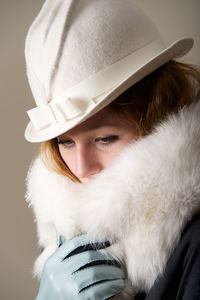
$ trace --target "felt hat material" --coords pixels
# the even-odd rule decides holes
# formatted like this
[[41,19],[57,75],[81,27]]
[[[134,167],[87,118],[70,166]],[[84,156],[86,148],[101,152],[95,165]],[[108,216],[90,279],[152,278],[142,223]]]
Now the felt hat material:
[[132,0],[46,0],[38,15],[30,27],[26,39],[25,52],[28,80],[37,106],[27,111],[30,121],[25,132],[25,138],[31,142],[40,142],[49,140],[69,130],[82,122],[106,106],[127,89],[147,75],[170,60],[181,57],[192,48],[193,40],[189,38],[180,39],[166,47],[163,42],[153,22],[139,9],[133,4]]

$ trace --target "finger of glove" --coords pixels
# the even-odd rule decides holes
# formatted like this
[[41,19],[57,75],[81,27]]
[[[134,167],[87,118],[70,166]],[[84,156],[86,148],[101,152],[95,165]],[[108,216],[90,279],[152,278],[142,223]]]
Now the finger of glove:
[[[93,244],[97,244],[101,243],[96,239],[93,239],[86,234],[85,235],[81,235],[74,238],[63,243],[55,252],[52,257],[56,260],[61,260],[61,261],[71,254],[71,253],[79,248],[83,247],[83,249],[84,249],[85,246],[86,249],[87,245]],[[105,247],[103,243],[101,249],[104,248],[108,247],[109,246],[105,244]],[[95,246],[94,247],[95,249]]]
[[82,269],[90,266],[91,265],[100,265],[102,264],[117,265],[119,268],[120,264],[109,254],[105,254],[95,250],[90,250],[83,252],[69,257],[65,259],[59,264],[62,269],[62,271],[66,271],[66,272],[71,274],[81,270]]
[[98,300],[102,300],[109,299],[109,298],[118,294],[125,288],[125,281],[122,279],[118,279],[114,280],[102,282],[101,282],[93,286],[91,286],[85,289],[79,293],[80,297],[80,299],[84,300],[93,299]]
[[125,279],[125,275],[124,271],[120,268],[112,265],[107,265],[103,265],[91,266],[76,272],[72,274],[72,278],[74,282],[76,282],[77,287],[79,291],[79,292],[88,287],[102,281],[107,281],[121,279]]

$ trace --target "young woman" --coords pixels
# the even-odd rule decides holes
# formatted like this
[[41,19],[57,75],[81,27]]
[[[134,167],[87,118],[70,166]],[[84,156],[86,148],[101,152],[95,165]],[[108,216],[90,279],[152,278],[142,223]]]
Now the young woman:
[[41,279],[37,300],[54,299],[182,299],[186,300],[199,299],[200,293],[200,239],[198,234],[200,227],[200,160],[199,156],[200,144],[200,126],[199,122],[200,110],[200,73],[196,68],[173,60],[183,55],[192,47],[192,39],[182,39],[165,48],[153,23],[129,0],[57,1],[47,0],[29,30],[26,41],[26,57],[28,78],[37,106],[28,112],[31,121],[27,127],[25,135],[29,142],[42,142],[40,154],[33,162],[28,174],[27,185],[27,199],[34,210],[36,217],[39,243],[43,251],[36,261],[34,273]]

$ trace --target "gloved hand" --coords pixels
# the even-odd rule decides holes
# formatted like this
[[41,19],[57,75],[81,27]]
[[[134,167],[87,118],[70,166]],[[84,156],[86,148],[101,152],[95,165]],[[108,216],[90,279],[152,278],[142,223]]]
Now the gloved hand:
[[74,300],[78,299],[97,300],[107,299],[121,292],[125,287],[125,274],[120,265],[112,256],[102,253],[94,249],[100,249],[108,247],[110,243],[100,243],[97,241],[91,240],[88,235],[81,235],[61,244],[59,248],[47,260],[44,267],[40,284],[39,292],[36,300]]

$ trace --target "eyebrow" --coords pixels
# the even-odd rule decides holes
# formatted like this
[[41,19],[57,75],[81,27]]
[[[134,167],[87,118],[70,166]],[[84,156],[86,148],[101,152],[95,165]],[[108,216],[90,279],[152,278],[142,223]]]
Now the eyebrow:
[[[87,131],[91,131],[99,129],[101,127],[120,127],[120,125],[114,121],[112,122],[105,121],[104,123],[104,121],[100,124],[93,124],[90,126],[88,127],[90,128],[86,128]],[[58,138],[60,142],[62,139],[62,141],[68,138],[67,131],[62,138],[61,136],[63,135],[57,137],[57,140]]]
[[89,127],[88,130],[93,130],[97,129],[101,127],[119,127],[120,125],[118,123],[114,122],[107,123],[107,120],[105,123],[103,122],[100,124],[94,124]]

